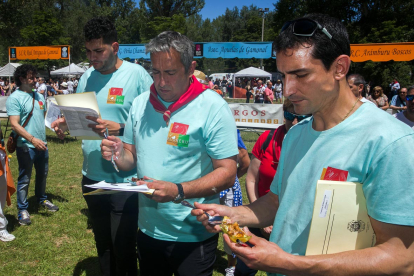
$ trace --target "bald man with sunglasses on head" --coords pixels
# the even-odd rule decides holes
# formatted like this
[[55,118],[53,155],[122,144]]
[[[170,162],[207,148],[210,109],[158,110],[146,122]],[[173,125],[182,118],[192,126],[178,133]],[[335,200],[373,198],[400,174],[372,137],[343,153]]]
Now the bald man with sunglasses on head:
[[[218,205],[194,203],[198,209],[191,211],[210,232],[220,231],[219,226],[208,226],[205,210],[211,215],[227,216],[241,225],[258,228],[273,224],[272,233],[268,241],[253,235],[249,241],[253,247],[246,247],[231,242],[228,236],[224,234],[225,241],[233,252],[249,267],[268,272],[269,275],[414,275],[414,185],[410,185],[414,176],[414,170],[407,170],[403,175],[399,168],[414,163],[414,154],[405,154],[412,151],[414,143],[414,132],[408,127],[372,105],[361,102],[352,92],[346,79],[350,64],[350,45],[346,29],[339,20],[320,14],[312,14],[285,24],[275,42],[277,67],[284,78],[284,95],[293,103],[296,114],[312,114],[313,116],[292,127],[284,139],[278,169],[271,185],[269,193],[249,205],[232,208]],[[315,200],[316,185],[324,168],[328,166],[349,172],[346,181],[361,183],[372,227],[376,235],[376,244],[370,248],[323,255],[305,256]]]

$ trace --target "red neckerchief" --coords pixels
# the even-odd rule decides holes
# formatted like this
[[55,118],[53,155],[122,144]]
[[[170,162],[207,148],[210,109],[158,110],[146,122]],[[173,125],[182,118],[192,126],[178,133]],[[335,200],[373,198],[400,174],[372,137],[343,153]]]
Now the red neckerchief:
[[150,95],[149,100],[156,112],[163,114],[163,118],[168,126],[169,125],[169,121],[172,115],[172,113],[193,100],[208,88],[208,87],[202,84],[197,80],[195,76],[192,76],[192,82],[189,87],[187,91],[182,95],[180,97],[177,101],[171,104],[168,109],[163,104],[158,97],[158,94],[153,83],[150,88]]

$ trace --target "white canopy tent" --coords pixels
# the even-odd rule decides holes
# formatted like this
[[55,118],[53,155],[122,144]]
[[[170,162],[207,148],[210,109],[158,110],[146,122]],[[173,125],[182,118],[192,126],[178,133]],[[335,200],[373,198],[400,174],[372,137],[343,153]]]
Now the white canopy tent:
[[0,77],[11,77],[13,76],[16,69],[18,67],[22,64],[18,63],[9,63],[2,67],[0,69]]
[[84,73],[86,71],[82,68],[73,63],[68,66],[50,72],[51,75],[79,75]]
[[263,70],[253,67],[249,67],[238,72],[233,75],[233,83],[235,86],[235,79],[238,77],[259,77],[272,78],[272,74]]
[[244,69],[234,74],[233,79],[233,83],[235,83],[234,81],[236,77],[262,77],[271,78],[272,76],[272,74],[260,69],[254,67],[251,67]]

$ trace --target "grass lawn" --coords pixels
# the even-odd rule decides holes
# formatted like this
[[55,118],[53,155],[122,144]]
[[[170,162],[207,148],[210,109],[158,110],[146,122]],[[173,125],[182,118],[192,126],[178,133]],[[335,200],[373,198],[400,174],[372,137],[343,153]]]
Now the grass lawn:
[[[9,222],[8,231],[16,236],[16,240],[6,243],[0,241],[0,275],[85,275],[89,276],[100,275],[97,256],[93,234],[88,219],[88,210],[81,192],[81,171],[83,159],[81,148],[81,141],[70,137],[63,142],[57,139],[53,132],[47,130],[47,136],[49,151],[49,171],[46,190],[49,199],[59,206],[60,210],[53,214],[37,208],[36,198],[34,196],[34,170],[29,191],[29,212],[33,223],[29,226],[20,226],[17,220],[16,195],[12,195],[12,205],[5,208],[5,213]],[[227,265],[227,257],[223,250],[222,240],[220,239],[214,276],[222,275]],[[249,153],[258,137],[257,133],[241,133]],[[16,184],[18,173],[18,166],[15,152],[13,153],[10,164],[14,179]],[[248,203],[244,186],[245,177],[240,180],[243,188],[243,201]],[[2,128],[4,132],[6,121],[2,120]],[[263,272],[257,275],[266,275]]]

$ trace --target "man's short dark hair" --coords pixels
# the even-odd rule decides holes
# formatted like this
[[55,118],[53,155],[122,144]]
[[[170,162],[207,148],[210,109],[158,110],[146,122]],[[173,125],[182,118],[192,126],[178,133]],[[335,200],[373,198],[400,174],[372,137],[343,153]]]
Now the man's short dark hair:
[[37,75],[37,68],[34,66],[30,64],[22,64],[21,66],[17,67],[14,73],[14,78],[17,86],[19,86],[22,84],[20,78],[20,77],[25,78],[27,78],[28,73],[30,72],[34,75]]
[[102,17],[98,17],[92,19],[88,21],[84,27],[84,33],[86,42],[88,42],[94,39],[98,39],[102,38],[104,43],[107,44],[112,44],[113,42],[117,42],[117,32],[114,25],[108,18]]
[[414,90],[414,85],[413,85],[407,88],[407,94],[410,93],[411,90]]
[[361,95],[362,97],[366,97],[367,92],[366,88],[366,84],[365,80],[363,76],[359,74],[351,74],[347,76],[347,80],[353,79],[353,84],[357,86],[361,84],[363,84],[363,89]]
[[307,14],[302,18],[308,18],[314,20],[327,30],[332,35],[332,39],[329,39],[327,35],[320,30],[316,30],[313,36],[298,36],[293,33],[293,23],[276,37],[274,45],[276,52],[282,52],[288,49],[293,49],[300,45],[307,47],[308,45],[313,47],[312,54],[313,58],[321,60],[327,70],[330,68],[334,60],[339,56],[344,54],[350,56],[350,44],[347,31],[344,25],[337,19],[324,14]]
[[353,81],[354,85],[358,85],[363,84],[364,86],[366,85],[365,80],[363,76],[359,74],[350,74],[349,76],[348,74],[347,80],[352,79],[353,79]]

